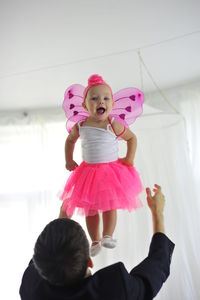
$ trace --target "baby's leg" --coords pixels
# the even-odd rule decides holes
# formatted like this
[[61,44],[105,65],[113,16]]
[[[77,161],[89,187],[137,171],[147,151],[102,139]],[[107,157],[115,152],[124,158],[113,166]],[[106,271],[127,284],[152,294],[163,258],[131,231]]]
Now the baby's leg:
[[89,234],[92,241],[91,247],[90,250],[90,254],[91,256],[95,256],[99,253],[101,249],[100,236],[99,227],[100,223],[100,219],[99,214],[97,214],[93,216],[87,216],[86,219],[86,223],[88,231]]
[[93,242],[101,241],[100,240],[100,234],[99,230],[100,220],[99,214],[97,214],[93,216],[87,216],[86,219],[86,223],[88,231],[89,234],[92,241]]
[[103,236],[110,236],[112,237],[114,231],[116,226],[117,218],[117,211],[115,210],[109,210],[111,211],[107,211],[103,213]]
[[112,211],[107,211],[103,213],[103,237],[101,241],[102,246],[111,249],[116,247],[117,242],[114,238],[113,240],[112,236],[116,226],[117,216],[117,211],[115,210],[110,210]]

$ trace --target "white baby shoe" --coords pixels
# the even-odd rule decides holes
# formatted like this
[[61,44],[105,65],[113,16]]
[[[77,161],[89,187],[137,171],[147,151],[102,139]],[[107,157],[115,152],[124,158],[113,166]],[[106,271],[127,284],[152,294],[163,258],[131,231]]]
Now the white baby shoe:
[[106,235],[102,238],[101,243],[101,245],[104,247],[112,249],[113,248],[115,248],[117,244],[117,240],[112,238],[111,236]]
[[90,255],[93,257],[97,255],[101,250],[101,242],[99,241],[93,241],[90,249]]

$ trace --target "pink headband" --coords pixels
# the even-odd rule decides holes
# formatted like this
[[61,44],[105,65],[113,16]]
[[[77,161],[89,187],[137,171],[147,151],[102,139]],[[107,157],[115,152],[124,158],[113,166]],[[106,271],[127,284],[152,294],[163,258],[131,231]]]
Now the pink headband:
[[113,95],[112,90],[110,86],[104,81],[102,77],[97,74],[94,74],[90,76],[88,80],[88,85],[85,89],[83,93],[83,102],[85,101],[87,94],[90,88],[94,86],[101,85],[106,85],[110,90],[113,97]]

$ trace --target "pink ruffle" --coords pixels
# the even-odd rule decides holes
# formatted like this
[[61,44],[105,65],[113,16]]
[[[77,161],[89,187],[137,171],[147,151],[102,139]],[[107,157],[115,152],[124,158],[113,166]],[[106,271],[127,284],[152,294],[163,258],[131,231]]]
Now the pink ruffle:
[[82,162],[80,166],[74,170],[68,179],[63,192],[60,198],[63,200],[63,204],[62,208],[68,216],[72,216],[76,208],[78,209],[78,213],[84,215],[94,215],[98,213],[115,209],[126,209],[130,211],[138,208],[142,206],[142,204],[138,197],[142,191],[143,187],[138,173],[134,167],[127,167],[119,161],[114,161],[116,162],[93,164]]

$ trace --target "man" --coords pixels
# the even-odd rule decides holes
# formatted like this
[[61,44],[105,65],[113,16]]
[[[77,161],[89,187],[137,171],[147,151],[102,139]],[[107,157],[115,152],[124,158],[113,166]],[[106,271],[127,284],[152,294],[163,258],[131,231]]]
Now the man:
[[69,219],[57,219],[49,223],[42,232],[36,241],[33,258],[24,273],[20,289],[21,300],[74,300],[83,299],[87,300],[98,299],[106,300],[135,299],[151,299],[156,296],[162,285],[166,280],[169,275],[170,266],[174,245],[164,233],[164,225],[163,212],[165,200],[160,187],[155,183],[152,196],[150,188],[146,189],[148,205],[152,214],[154,236],[153,235],[149,251],[148,257],[128,273],[122,262],[116,263],[100,270],[91,276],[89,269],[94,265],[89,255],[89,245],[85,233],[78,223]]

